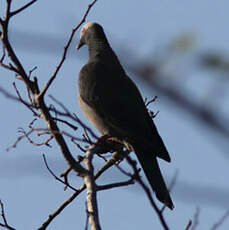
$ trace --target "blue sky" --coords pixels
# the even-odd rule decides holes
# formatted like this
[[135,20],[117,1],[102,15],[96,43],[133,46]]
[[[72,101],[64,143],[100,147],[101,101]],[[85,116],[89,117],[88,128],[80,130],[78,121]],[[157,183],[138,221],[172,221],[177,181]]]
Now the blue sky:
[[[229,174],[228,163],[228,150],[219,144],[216,140],[220,139],[206,127],[158,93],[153,91],[129,73],[137,83],[144,97],[152,97],[157,94],[159,98],[150,108],[161,111],[154,120],[169,150],[172,160],[171,164],[160,162],[165,178],[169,182],[178,168],[178,179],[172,194],[175,205],[175,211],[166,210],[165,217],[171,229],[184,229],[188,222],[193,216],[197,207],[200,208],[199,229],[209,229],[229,208],[229,184],[225,178]],[[98,1],[88,16],[87,21],[96,21],[102,25],[112,46],[123,63],[127,62],[129,52],[134,55],[129,58],[137,61],[148,57],[168,44],[173,39],[184,33],[191,33],[196,40],[193,52],[217,50],[227,53],[229,49],[228,36],[228,1],[224,0],[220,1],[194,0],[190,2],[175,0],[134,2],[129,0],[123,1]],[[0,123],[1,127],[0,156],[0,199],[4,202],[9,223],[19,229],[36,229],[48,215],[52,212],[70,195],[72,191],[63,191],[63,186],[57,183],[47,171],[42,160],[42,154],[45,153],[51,167],[59,174],[65,169],[66,165],[61,154],[53,143],[53,148],[34,147],[25,141],[20,142],[16,148],[6,153],[6,148],[16,140],[18,127],[27,128],[32,118],[31,113],[23,106],[0,95],[1,116]],[[88,5],[89,1],[82,0],[65,2],[58,0],[45,1],[41,0],[21,14],[15,17],[11,24],[10,31],[10,38],[27,71],[35,66],[39,66],[35,73],[41,86],[46,83],[60,58],[63,48],[72,28],[79,22]],[[98,193],[101,224],[103,229],[161,229],[160,224],[145,195],[138,185]],[[87,60],[87,51],[86,47],[77,52],[74,48],[80,35],[78,30],[67,59],[55,82],[50,88],[48,93],[60,100],[73,112],[77,113],[85,121],[77,105],[77,76],[82,66]],[[202,102],[209,89],[216,82],[212,78],[213,73],[199,70],[185,71],[180,63],[186,64],[190,57],[185,57],[175,66],[180,69],[168,68],[171,72],[171,76],[179,74],[179,79],[165,79],[183,88],[184,92],[195,100]],[[48,229],[82,229],[85,224],[85,193],[83,193],[52,223]],[[17,87],[25,92],[23,84],[15,79],[13,74],[0,68],[0,85],[14,95],[12,82],[16,81]],[[124,178],[113,168],[98,181],[102,183],[119,180]],[[228,94],[222,102],[224,114],[228,115]],[[220,229],[228,229],[229,225],[228,219]],[[72,177],[73,181],[78,185],[82,183],[80,179]],[[71,146],[72,154],[77,154],[78,150]],[[1,16],[3,11],[3,0],[0,4]],[[44,127],[45,123],[39,122],[40,126]],[[47,103],[53,103],[48,97]],[[99,160],[95,165],[102,165]]]

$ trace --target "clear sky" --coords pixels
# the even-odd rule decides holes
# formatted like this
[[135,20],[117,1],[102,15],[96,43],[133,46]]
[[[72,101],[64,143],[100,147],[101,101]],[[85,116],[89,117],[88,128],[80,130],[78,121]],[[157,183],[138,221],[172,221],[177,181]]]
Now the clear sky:
[[[195,39],[195,46],[193,50],[193,55],[183,56],[170,66],[166,66],[165,71],[172,75],[165,81],[176,85],[194,100],[204,103],[203,98],[208,96],[208,91],[216,82],[211,73],[190,67],[190,59],[196,57],[198,52],[216,50],[227,53],[229,51],[228,14],[229,2],[225,0],[217,1],[198,0],[188,1],[173,0],[155,1],[105,1],[99,0],[88,15],[87,21],[95,21],[102,25],[112,46],[124,64],[130,60],[139,60],[152,56],[171,41],[182,34],[191,34]],[[172,158],[172,164],[161,162],[161,167],[167,182],[171,180],[176,171],[179,170],[178,178],[172,193],[175,206],[174,211],[165,210],[165,217],[171,229],[184,229],[188,222],[193,216],[198,206],[200,208],[199,229],[210,229],[215,222],[229,209],[229,185],[228,181],[229,167],[228,148],[224,148],[216,135],[187,113],[179,108],[157,92],[153,92],[138,79],[134,79],[137,83],[144,97],[160,96],[150,108],[161,111],[154,120],[164,140]],[[1,128],[0,153],[0,199],[4,202],[9,223],[16,228],[26,230],[36,229],[72,192],[63,190],[63,186],[53,179],[45,167],[41,155],[45,153],[48,161],[53,170],[59,175],[67,165],[53,142],[53,148],[34,147],[24,140],[18,144],[17,148],[7,152],[6,148],[13,144],[19,134],[17,128],[22,127],[26,129],[33,118],[30,112],[23,106],[0,95],[1,116],[0,123]],[[13,19],[10,29],[10,38],[27,71],[37,65],[36,75],[40,84],[44,85],[49,78],[60,58],[66,41],[73,27],[78,24],[90,1],[80,0],[75,1],[41,0]],[[145,195],[141,188],[137,185],[120,188],[99,193],[99,207],[101,224],[103,229],[161,229],[160,224]],[[74,48],[79,37],[78,30],[66,61],[55,82],[51,87],[48,92],[63,103],[72,111],[86,121],[79,110],[77,103],[77,76],[82,66],[87,60],[87,51],[86,47],[77,52]],[[85,224],[85,193],[83,193],[49,226],[49,230],[78,229],[83,229]],[[14,74],[0,68],[0,85],[11,93],[15,94],[12,84],[15,81],[19,89],[26,93],[23,84],[14,78]],[[124,178],[116,170],[111,169],[101,178],[100,183],[119,181]],[[220,110],[228,115],[228,92],[221,102],[223,106]],[[229,218],[220,229],[229,229]],[[82,183],[79,178],[71,177],[78,186]],[[0,1],[0,13],[3,14],[4,3]],[[78,150],[71,146],[72,153],[78,154]],[[45,127],[45,123],[39,122],[40,126]],[[47,98],[48,103],[54,102]],[[102,165],[99,160],[96,165]]]

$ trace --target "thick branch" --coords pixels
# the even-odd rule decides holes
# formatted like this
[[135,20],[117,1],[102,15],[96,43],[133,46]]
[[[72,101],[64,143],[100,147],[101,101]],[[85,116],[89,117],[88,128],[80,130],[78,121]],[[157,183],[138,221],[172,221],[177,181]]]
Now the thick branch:
[[[45,230],[48,226],[53,220],[56,216],[57,216],[73,201],[80,193],[86,189],[86,185],[84,183],[81,187],[66,200],[51,214],[50,214],[46,220],[38,230]],[[113,153],[112,157],[108,160],[104,166],[103,166],[95,173],[94,178],[95,179],[96,179],[102,175],[106,170],[112,166],[118,161],[120,160],[120,156],[118,152],[114,152],[116,153]]]
[[74,170],[81,173],[85,172],[85,169],[78,163],[76,161],[72,156],[64,139],[57,125],[53,119],[44,101],[44,98],[40,96],[39,91],[38,83],[36,78],[34,78],[34,81],[29,80],[29,78],[24,69],[22,65],[16,55],[9,41],[8,36],[8,29],[9,21],[11,17],[10,12],[11,0],[8,0],[7,2],[5,19],[0,21],[0,22],[2,26],[2,36],[1,34],[2,41],[7,52],[10,58],[14,64],[16,69],[15,72],[17,72],[21,77],[25,83],[28,89],[32,92],[34,99],[39,111],[41,116],[45,121],[47,125],[50,132],[55,139],[64,157],[73,170]]
[[97,188],[95,182],[94,172],[94,168],[92,164],[93,155],[98,152],[98,148],[94,145],[90,146],[85,155],[84,161],[85,165],[85,167],[88,171],[88,173],[82,176],[87,189],[87,209],[89,221],[92,230],[101,230],[101,228],[99,222],[98,210],[97,201]]

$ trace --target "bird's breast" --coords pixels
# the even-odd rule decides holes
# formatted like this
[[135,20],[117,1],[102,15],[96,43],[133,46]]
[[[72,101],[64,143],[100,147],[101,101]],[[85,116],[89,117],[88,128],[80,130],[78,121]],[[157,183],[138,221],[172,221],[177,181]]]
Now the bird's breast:
[[78,99],[79,105],[83,113],[86,117],[95,127],[97,129],[104,135],[107,134],[109,134],[109,132],[107,124],[105,123],[105,119],[100,116],[96,111],[95,109],[91,107],[86,103],[83,100],[80,95],[79,93],[78,95]]

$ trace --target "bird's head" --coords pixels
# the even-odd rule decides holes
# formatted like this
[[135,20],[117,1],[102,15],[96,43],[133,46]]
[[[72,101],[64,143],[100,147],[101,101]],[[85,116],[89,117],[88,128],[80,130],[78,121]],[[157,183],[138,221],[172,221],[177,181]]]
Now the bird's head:
[[79,43],[76,48],[79,49],[84,45],[88,45],[91,40],[98,39],[106,39],[102,26],[94,22],[90,22],[86,24],[82,27],[80,34],[80,39]]

